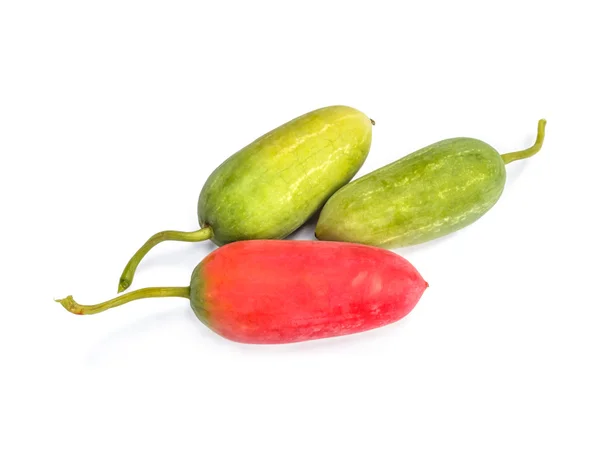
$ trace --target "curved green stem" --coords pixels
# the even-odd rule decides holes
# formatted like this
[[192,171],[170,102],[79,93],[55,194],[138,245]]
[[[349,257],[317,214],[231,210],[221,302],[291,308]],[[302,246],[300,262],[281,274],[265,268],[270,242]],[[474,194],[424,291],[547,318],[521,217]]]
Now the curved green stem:
[[508,164],[514,161],[522,159],[528,158],[534,155],[541,149],[544,140],[545,134],[546,119],[540,119],[538,123],[537,136],[536,140],[533,146],[527,149],[520,151],[508,153],[501,155],[502,158],[505,164]]
[[127,293],[105,302],[94,305],[80,305],[70,296],[60,300],[56,300],[68,311],[74,314],[81,315],[87,315],[99,313],[111,308],[119,306],[132,301],[145,298],[166,297],[177,297],[190,298],[190,287],[158,287],[156,288],[146,288]]
[[145,255],[155,246],[161,242],[169,240],[175,241],[192,242],[200,242],[211,238],[213,234],[211,227],[207,226],[193,232],[169,231],[160,232],[152,236],[134,255],[129,261],[123,271],[120,279],[118,291],[119,293],[127,289],[131,284],[137,267]]

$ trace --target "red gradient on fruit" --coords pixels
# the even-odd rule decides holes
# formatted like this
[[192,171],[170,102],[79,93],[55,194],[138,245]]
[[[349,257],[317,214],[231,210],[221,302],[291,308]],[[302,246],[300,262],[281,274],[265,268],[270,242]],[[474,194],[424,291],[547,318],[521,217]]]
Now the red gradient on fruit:
[[376,328],[399,320],[413,309],[428,285],[417,271],[407,260],[388,250],[362,245],[338,242],[284,241],[241,241],[221,247],[205,258],[193,276],[200,278],[192,281],[192,306],[200,318],[213,330],[224,337],[238,342],[267,344],[288,343],[349,334]]

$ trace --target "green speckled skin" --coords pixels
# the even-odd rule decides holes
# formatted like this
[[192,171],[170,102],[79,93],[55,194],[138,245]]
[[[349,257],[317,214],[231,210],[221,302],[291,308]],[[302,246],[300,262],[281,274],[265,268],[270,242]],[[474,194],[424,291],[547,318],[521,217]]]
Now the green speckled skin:
[[394,248],[422,243],[449,234],[474,222],[487,212],[498,200],[503,190],[506,178],[505,165],[497,151],[483,141],[469,138],[454,138],[435,143],[360,178],[342,188],[329,199],[322,211],[316,229],[317,239],[361,243],[387,248]]
[[331,195],[351,180],[364,162],[370,149],[372,126],[370,119],[361,112],[347,106],[332,106],[310,112],[291,121],[264,135],[230,157],[211,174],[201,191],[198,204],[198,214],[201,226],[209,225],[213,230],[212,240],[218,245],[240,240],[259,239],[279,239],[288,235],[299,227],[326,202]]

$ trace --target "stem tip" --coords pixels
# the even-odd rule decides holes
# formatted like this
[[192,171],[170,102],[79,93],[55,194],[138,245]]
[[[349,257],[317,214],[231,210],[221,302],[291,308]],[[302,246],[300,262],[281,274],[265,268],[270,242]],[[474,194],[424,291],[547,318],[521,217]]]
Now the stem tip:
[[67,296],[66,298],[58,300],[54,300],[59,303],[68,311],[74,314],[81,315],[83,314],[83,310],[81,306],[74,300],[72,296]]
[[119,283],[118,292],[119,293],[123,292],[124,291],[130,287],[131,283],[131,281],[125,278],[121,278]]

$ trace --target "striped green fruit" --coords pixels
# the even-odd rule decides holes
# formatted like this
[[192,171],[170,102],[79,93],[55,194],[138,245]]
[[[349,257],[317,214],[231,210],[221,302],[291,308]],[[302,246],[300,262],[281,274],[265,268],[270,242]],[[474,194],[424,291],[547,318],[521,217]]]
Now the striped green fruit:
[[321,240],[354,242],[388,248],[402,247],[426,242],[458,230],[474,222],[485,214],[497,202],[503,191],[506,178],[505,165],[513,161],[529,157],[538,152],[543,143],[546,121],[542,119],[538,124],[538,134],[535,144],[527,150],[500,155],[495,149],[480,140],[469,138],[454,138],[435,143],[362,177],[343,187],[330,198],[321,212],[316,229],[316,237]]
[[194,242],[210,239],[219,246],[233,241],[263,239],[280,239],[287,236],[299,227],[321,208],[331,195],[352,179],[364,162],[370,149],[372,128],[372,121],[360,111],[346,106],[332,106],[310,112],[282,125],[259,138],[224,161],[208,178],[200,194],[198,204],[199,230],[191,232],[163,231],[152,236],[131,259],[123,271],[119,284],[119,293],[130,286],[136,269],[142,258],[157,244],[166,240]]

